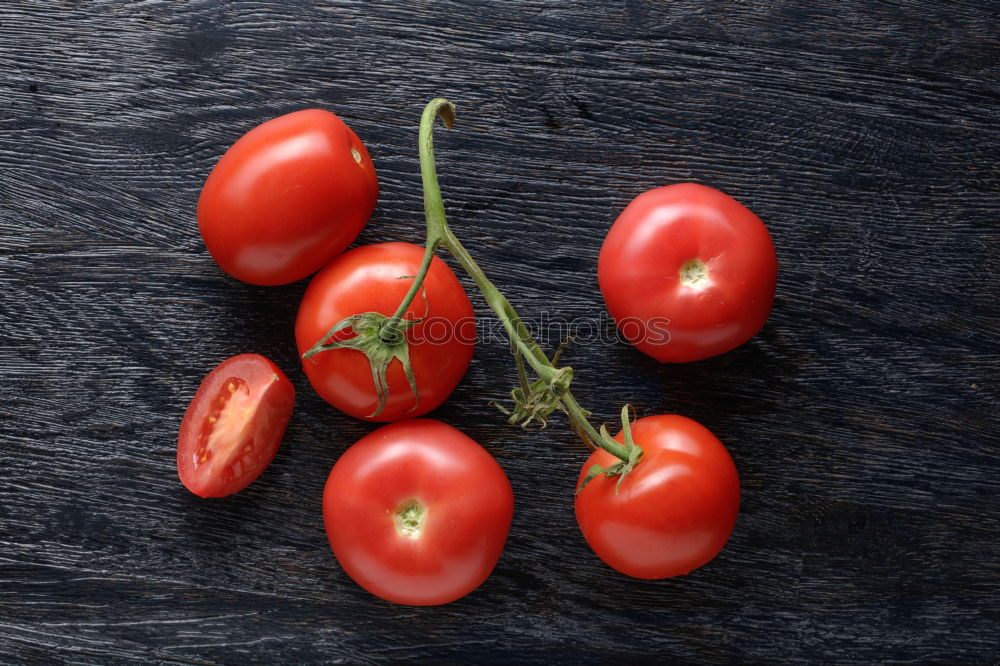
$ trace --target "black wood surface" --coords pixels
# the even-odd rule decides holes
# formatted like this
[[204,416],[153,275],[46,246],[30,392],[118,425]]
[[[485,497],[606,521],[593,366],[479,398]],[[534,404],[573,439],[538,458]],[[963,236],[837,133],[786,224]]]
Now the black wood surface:
[[[989,663],[1000,657],[1000,502],[998,495],[998,215],[1000,211],[1000,7],[991,1],[545,1],[147,2],[3,2],[0,18],[0,661],[262,663],[281,661],[563,663],[652,661]],[[320,490],[337,455],[373,427],[338,413],[312,392],[297,363],[291,327],[306,283],[259,289],[230,279],[213,264],[197,233],[193,212],[201,184],[226,147],[255,124],[291,110],[318,106],[339,113],[369,146],[382,186],[378,209],[357,243],[423,239],[415,128],[424,103],[441,94],[458,104],[458,126],[436,133],[440,175],[453,228],[525,316],[600,321],[603,311],[594,269],[605,230],[633,196],[656,185],[693,180],[725,190],[762,216],[773,234],[781,265],[775,309],[763,332],[737,351],[693,365],[661,366],[627,346],[578,342],[567,351],[579,400],[606,421],[627,401],[641,413],[678,412],[702,421],[728,445],[743,478],[743,510],[731,541],[716,561],[684,578],[647,583],[615,574],[592,555],[575,525],[570,494],[586,453],[559,417],[542,433],[506,426],[487,402],[503,399],[515,380],[502,340],[483,343],[456,394],[432,415],[463,429],[499,459],[515,488],[516,512],[508,544],[493,575],[474,594],[444,607],[416,609],[381,602],[352,583],[329,552],[321,521]],[[287,437],[272,466],[248,490],[224,500],[200,501],[177,482],[174,459],[177,426],[202,375],[226,356],[249,351],[267,354],[288,372],[300,395]]]

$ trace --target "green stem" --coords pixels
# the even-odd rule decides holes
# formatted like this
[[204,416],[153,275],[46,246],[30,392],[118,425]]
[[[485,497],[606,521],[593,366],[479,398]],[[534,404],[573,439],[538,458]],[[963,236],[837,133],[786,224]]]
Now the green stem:
[[402,322],[405,312],[419,291],[425,278],[434,257],[436,250],[440,243],[429,236],[421,264],[407,293],[404,297],[394,314],[384,322],[379,331],[380,338],[386,342],[394,342],[403,335]]
[[442,244],[455,258],[480,289],[486,302],[498,316],[512,342],[521,353],[538,376],[550,381],[555,375],[555,368],[549,361],[544,352],[533,338],[525,325],[504,295],[492,283],[449,229]]
[[498,315],[513,343],[540,377],[551,379],[554,374],[552,366],[506,298],[491,282],[454,235],[448,226],[437,176],[433,145],[433,127],[435,119],[440,116],[447,127],[453,127],[455,116],[455,106],[445,98],[435,98],[425,108],[422,115],[419,132],[419,148],[428,242],[429,248],[432,239],[448,249],[481,290],[487,303]]
[[[433,255],[432,247],[441,245],[447,248],[481,291],[487,303],[500,319],[513,344],[540,378],[550,382],[556,377],[557,369],[534,339],[508,300],[489,279],[448,227],[435,166],[433,143],[433,127],[435,119],[440,116],[447,127],[452,127],[455,119],[455,105],[442,98],[436,98],[426,106],[422,115],[419,133],[419,146],[427,230],[427,249]],[[576,430],[585,433],[592,443],[624,461],[628,461],[629,455],[625,447],[601,435],[589,422],[586,413],[567,389],[561,398],[562,404]],[[415,281],[411,291],[419,287],[419,282]]]
[[[432,159],[428,167],[421,160],[424,190],[424,202],[426,225],[426,246],[421,265],[409,290],[393,315],[385,324],[386,334],[390,336],[397,330],[405,312],[418,292],[428,271],[436,250],[442,243],[442,239],[448,231],[444,216],[444,206],[437,178],[435,166]],[[454,105],[441,97],[428,104],[422,115],[419,133],[420,150],[422,155],[425,141],[431,145],[433,121],[438,114],[449,128],[453,126],[455,114]]]
[[626,447],[602,437],[598,431],[589,422],[586,411],[579,405],[573,395],[568,390],[562,400],[568,415],[575,428],[582,429],[589,440],[623,461],[628,461],[628,453]]

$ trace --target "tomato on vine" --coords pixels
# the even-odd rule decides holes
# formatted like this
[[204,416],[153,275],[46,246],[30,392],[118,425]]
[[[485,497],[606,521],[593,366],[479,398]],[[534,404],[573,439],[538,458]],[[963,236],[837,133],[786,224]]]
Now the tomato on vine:
[[[512,306],[457,239],[447,223],[433,156],[433,124],[439,116],[449,128],[454,121],[455,106],[440,97],[426,105],[420,123],[419,143],[427,235],[417,271],[419,247],[408,245],[408,262],[382,267],[380,251],[391,259],[403,244],[387,244],[363,256],[347,253],[316,278],[305,296],[297,324],[298,346],[306,363],[317,356],[337,357],[350,371],[339,376],[336,366],[314,371],[310,381],[335,404],[349,405],[355,414],[372,420],[391,405],[385,418],[401,416],[406,400],[392,400],[393,386],[401,386],[400,372],[415,393],[422,380],[416,362],[410,372],[408,362],[422,350],[409,336],[434,310],[438,292],[455,294],[450,302],[462,304],[452,315],[472,312],[457,282],[443,262],[435,279],[436,249],[444,247],[472,279],[510,338],[520,386],[511,391],[513,409],[504,409],[510,423],[544,423],[555,410],[565,412],[574,431],[595,450],[579,478],[575,510],[582,532],[595,553],[617,571],[640,578],[662,578],[684,574],[714,558],[728,541],[739,510],[739,477],[727,450],[706,428],[683,416],[649,416],[630,424],[627,405],[622,411],[623,431],[613,439],[605,426],[596,430],[570,390],[575,372],[544,353]],[[412,605],[444,603],[473,590],[492,570],[509,525],[509,485],[492,459],[467,438],[435,421],[400,422],[377,430],[350,449],[333,468],[324,494],[324,516],[333,551],[350,576],[366,589],[384,598]],[[628,256],[647,271],[656,267],[655,251],[626,236],[651,237],[668,228],[661,242],[676,241],[681,256],[699,250],[677,267],[670,263],[646,284],[632,284],[634,301],[656,301],[644,293],[676,282],[705,295],[688,298],[688,316],[700,301],[705,316],[675,319],[680,334],[672,351],[684,356],[718,352],[747,333],[747,321],[767,315],[774,286],[773,264],[766,256],[731,260],[724,242],[743,232],[761,248],[774,249],[762,224],[756,231],[735,202],[719,192],[686,185],[648,199],[655,204],[679,195],[672,206],[659,209],[642,226],[616,225],[602,251],[602,275],[635,277],[623,260]],[[758,267],[748,291],[733,272]],[[692,242],[685,241],[690,220],[704,220]],[[426,291],[425,315],[412,309],[416,294]],[[727,297],[742,294],[753,298],[739,305],[726,304]],[[715,206],[714,212],[684,199],[690,195]],[[374,378],[373,385],[359,380],[366,368]],[[755,300],[769,290],[766,309]],[[472,450],[480,463],[465,466]],[[700,255],[703,248],[718,250],[718,254]],[[728,292],[722,278],[732,278]]]
[[617,571],[636,578],[661,579],[685,574],[713,559],[727,543],[738,516],[740,496],[739,478],[734,464],[727,450],[707,428],[688,418],[677,415],[657,415],[640,418],[629,425],[627,409],[622,411],[623,429],[614,439],[629,452],[635,451],[630,467],[626,470],[620,459],[603,449],[593,451],[581,471],[575,503],[577,521],[588,544],[598,557]]
[[355,239],[373,212],[379,190],[374,166],[364,144],[350,128],[331,111],[312,109],[285,114],[251,129],[228,149],[210,173],[199,197],[197,219],[205,245],[220,267],[235,278],[257,285],[277,285],[293,282],[312,274],[347,247]]
[[777,263],[773,242],[763,222],[752,212],[727,194],[701,184],[681,183],[649,190],[635,198],[620,215],[607,234],[599,256],[598,281],[606,303],[621,332],[640,350],[662,362],[687,362],[712,357],[740,346],[759,331],[769,316],[775,294]]
[[[447,222],[434,163],[432,127],[439,116],[449,128],[454,121],[455,106],[439,97],[425,107],[420,126],[419,143],[429,255],[439,246],[448,249],[475,283],[509,335],[520,385],[511,392],[514,408],[505,411],[511,424],[543,423],[556,410],[567,414],[572,429],[595,450],[581,474],[575,506],[579,524],[594,552],[616,570],[639,578],[661,578],[684,574],[714,558],[729,538],[739,511],[739,478],[728,452],[709,430],[689,419],[674,414],[645,417],[630,425],[628,407],[621,409],[623,431],[613,439],[605,426],[595,429],[569,389],[575,372],[544,353],[507,299],[486,276],[452,232]],[[755,216],[726,195],[696,184],[657,189],[638,198],[613,228],[602,250],[598,276],[614,316],[663,316],[656,306],[675,302],[687,306],[675,319],[678,335],[664,360],[687,360],[720,352],[752,335],[766,318],[773,296],[776,271],[772,244],[766,230]],[[677,283],[695,294],[677,292]],[[728,300],[739,295],[745,300],[734,304]],[[626,312],[616,311],[618,302],[626,306]]]
[[496,460],[477,443],[450,425],[430,419],[415,419],[383,426],[358,441],[339,458],[330,473],[323,494],[323,518],[332,551],[347,574],[364,589],[383,599],[402,604],[422,606],[449,603],[475,590],[492,572],[503,549],[513,516],[513,494],[509,481]]
[[390,421],[423,415],[440,405],[452,392],[470,365],[475,343],[475,321],[471,304],[456,276],[442,259],[435,257],[424,267],[425,249],[409,243],[394,242],[359,247],[342,254],[313,278],[300,304],[295,327],[297,344],[305,373],[317,393],[335,407],[356,418],[377,421]]

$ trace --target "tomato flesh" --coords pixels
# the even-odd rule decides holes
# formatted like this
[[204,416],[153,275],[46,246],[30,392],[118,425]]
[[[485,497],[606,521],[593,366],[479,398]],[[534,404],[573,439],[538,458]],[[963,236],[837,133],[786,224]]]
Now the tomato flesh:
[[178,438],[177,464],[179,477],[186,487],[200,497],[223,497],[243,489],[259,476],[272,460],[278,449],[294,405],[294,388],[281,370],[265,357],[254,354],[243,354],[225,360],[204,378],[189,406],[182,422]]
[[[631,427],[634,442],[644,449],[643,457],[618,487],[619,477],[608,478],[602,475],[591,480],[576,496],[575,507],[578,524],[592,550],[607,564],[619,572],[636,578],[659,579],[682,575],[711,561],[727,543],[738,516],[740,492],[737,470],[726,448],[707,428],[688,418],[677,415],[654,415],[635,420]],[[578,487],[593,464],[600,464],[606,468],[619,459],[599,448],[592,453],[581,471]],[[617,433],[616,441],[623,442],[623,433]]]
[[513,493],[508,479],[493,457],[477,443],[450,425],[429,419],[416,419],[383,426],[349,448],[333,466],[325,487],[323,501],[324,522],[332,550],[343,569],[359,585],[376,596],[397,603],[420,606],[448,603],[476,589],[494,569],[509,531],[513,510]]

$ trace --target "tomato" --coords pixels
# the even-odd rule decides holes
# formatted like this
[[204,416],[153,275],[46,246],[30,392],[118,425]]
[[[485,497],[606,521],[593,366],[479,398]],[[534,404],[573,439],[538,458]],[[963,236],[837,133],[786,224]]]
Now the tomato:
[[[726,449],[708,429],[691,419],[677,415],[655,415],[636,420],[631,426],[634,443],[643,448],[643,456],[624,479],[602,475],[593,478],[576,496],[575,507],[578,524],[592,550],[606,563],[617,571],[636,578],[659,579],[685,574],[713,559],[727,543],[738,515],[740,492],[736,468]],[[591,454],[580,475],[578,488],[594,463],[607,467],[619,460],[599,448]],[[620,432],[614,439],[624,442]]]
[[740,346],[760,330],[770,314],[776,286],[777,264],[773,243],[763,221],[734,199],[715,189],[691,182],[656,188],[636,197],[613,224],[601,248],[598,265],[598,281],[609,311],[623,335],[640,350],[662,362],[688,362],[717,355]]
[[495,459],[480,445],[455,428],[433,419],[417,419],[383,426],[358,441],[343,454],[330,472],[323,495],[324,524],[333,553],[347,574],[364,589],[381,598],[398,603],[419,606],[449,603],[476,589],[491,573],[502,551],[513,516],[513,493],[508,479]]
[[242,490],[259,476],[275,456],[293,409],[295,393],[294,388],[282,371],[268,359],[258,354],[241,354],[224,360],[203,379],[182,420],[178,440],[177,464],[180,480],[192,492],[201,497],[223,497]]
[[[369,361],[365,354],[355,349],[331,349],[303,359],[303,369],[317,393],[334,406],[352,416],[373,421],[390,421],[423,415],[440,405],[451,393],[469,366],[475,343],[475,323],[471,303],[453,272],[443,260],[435,256],[423,284],[422,291],[408,306],[405,319],[425,319],[405,332],[419,398],[416,402],[400,360],[393,359],[387,370],[388,393],[384,409],[374,417],[378,404],[378,394]],[[390,316],[396,311],[413,280],[401,278],[417,275],[425,249],[409,243],[392,242],[355,248],[338,257],[312,279],[300,305],[296,323],[296,338],[300,355],[326,336],[334,324],[355,314],[375,312]]]
[[208,251],[223,270],[236,278],[256,285],[276,285],[290,283],[314,273],[355,240],[374,210],[379,187],[374,167],[364,144],[341,119],[326,110],[310,109],[279,116],[252,129],[235,142],[214,167],[201,192],[197,214],[199,227]]

